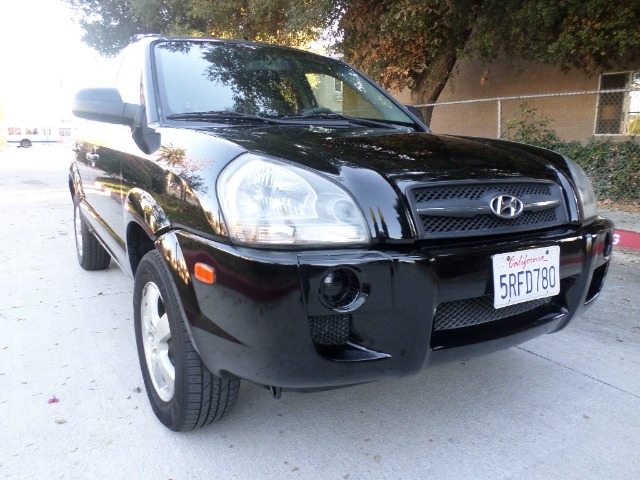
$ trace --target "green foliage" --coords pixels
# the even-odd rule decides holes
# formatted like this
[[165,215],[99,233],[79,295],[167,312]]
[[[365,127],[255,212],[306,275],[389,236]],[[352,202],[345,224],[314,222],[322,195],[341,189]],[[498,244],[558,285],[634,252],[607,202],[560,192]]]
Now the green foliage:
[[66,0],[77,13],[78,21],[85,31],[85,41],[105,55],[113,55],[136,33],[157,33],[168,35],[214,36],[252,40],[302,47],[331,31],[346,59],[365,71],[386,87],[411,87],[415,104],[435,101],[444,87],[459,55],[475,56],[488,64],[500,54],[546,63],[559,63],[564,69],[575,68],[590,72],[613,67],[623,60],[632,60],[640,51],[640,1],[612,2],[608,0],[274,0]]
[[102,54],[108,56],[114,55],[130,41],[131,37],[137,34],[154,33],[170,36],[213,36],[223,38],[234,38],[295,46],[302,46],[321,35],[322,31],[336,21],[340,2],[336,0],[310,0],[302,2],[298,0],[65,0],[75,10],[78,22],[85,32],[83,40]]
[[564,142],[550,126],[550,120],[543,115],[538,115],[536,109],[523,104],[520,116],[507,121],[506,138],[558,151],[575,161],[583,168],[591,180],[598,200],[603,201],[611,201],[635,205],[640,204],[640,145],[634,138],[621,142],[616,142],[611,139],[602,140],[591,138],[587,144],[583,145],[579,142]]
[[640,144],[632,140],[621,142],[615,142],[610,139],[599,141],[592,138],[585,146],[568,145],[565,154],[581,165],[592,181],[598,200],[611,200],[617,202],[628,203],[636,205],[640,204]]
[[638,27],[640,19],[640,2],[612,2],[608,0],[501,0],[483,2],[483,10],[469,47],[475,54],[488,63],[500,53],[543,63],[559,63],[564,69],[575,68],[590,72],[615,67],[619,60],[636,55],[640,46]]
[[416,101],[434,101],[446,82],[459,53],[463,51],[475,24],[482,2],[478,0],[433,0],[428,2],[412,0],[351,0],[339,24],[344,37],[342,44],[346,59],[364,69],[386,87],[401,88],[406,87],[425,91]]
[[138,17],[134,16],[132,8],[133,0],[65,0],[75,11],[78,22],[85,32],[83,39],[87,44],[106,56],[114,55],[129,42],[130,38],[136,33],[151,32]]
[[550,129],[551,120],[543,115],[538,115],[537,109],[530,107],[526,102],[521,105],[520,116],[512,118],[506,122],[506,130],[505,137],[512,140],[520,142],[552,149],[563,142],[551,127]]

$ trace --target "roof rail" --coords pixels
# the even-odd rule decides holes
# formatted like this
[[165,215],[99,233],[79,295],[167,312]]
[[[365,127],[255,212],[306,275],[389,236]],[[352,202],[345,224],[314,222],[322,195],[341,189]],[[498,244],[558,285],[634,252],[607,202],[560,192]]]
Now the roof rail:
[[140,34],[133,35],[130,40],[130,44],[138,41],[144,38],[153,37],[157,38],[161,38],[164,36],[163,35],[156,33],[138,33]]

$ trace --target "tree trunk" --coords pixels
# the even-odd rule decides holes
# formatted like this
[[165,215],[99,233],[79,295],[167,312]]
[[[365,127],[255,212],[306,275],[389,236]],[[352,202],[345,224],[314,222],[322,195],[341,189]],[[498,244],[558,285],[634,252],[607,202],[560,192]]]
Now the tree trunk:
[[[422,74],[414,76],[415,87],[411,92],[411,99],[413,104],[419,106],[426,104],[435,103],[450,77],[452,71],[457,59],[457,49],[453,46],[450,48],[445,48],[441,49],[441,53],[428,67]],[[423,118],[427,126],[430,126],[434,107],[422,107]]]
[[[412,76],[415,86],[411,93],[411,100],[414,105],[422,105],[436,102],[450,77],[458,57],[458,53],[464,49],[473,31],[473,27],[476,23],[482,0],[471,0],[469,7],[462,15],[466,26],[462,31],[456,28],[450,28],[448,34],[443,36],[443,41],[438,47],[438,52],[428,64],[423,71],[414,73]],[[423,115],[426,125],[430,126],[434,107],[422,107]]]

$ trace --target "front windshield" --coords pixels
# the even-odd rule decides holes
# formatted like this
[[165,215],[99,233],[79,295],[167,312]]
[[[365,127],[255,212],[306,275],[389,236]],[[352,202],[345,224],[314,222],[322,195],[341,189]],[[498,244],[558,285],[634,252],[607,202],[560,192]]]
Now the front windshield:
[[229,112],[275,118],[308,115],[329,115],[334,114],[413,125],[413,120],[367,80],[343,63],[302,52],[264,45],[190,41],[162,41],[155,45],[154,56],[164,116],[194,112]]

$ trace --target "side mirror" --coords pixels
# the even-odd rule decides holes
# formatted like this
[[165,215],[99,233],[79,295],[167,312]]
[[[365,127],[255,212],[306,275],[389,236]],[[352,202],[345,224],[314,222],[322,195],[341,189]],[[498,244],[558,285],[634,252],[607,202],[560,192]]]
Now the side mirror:
[[133,126],[139,121],[142,108],[140,105],[131,104],[123,102],[118,90],[114,88],[86,88],[78,91],[73,99],[72,112],[75,116],[83,119],[115,124]]

